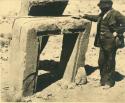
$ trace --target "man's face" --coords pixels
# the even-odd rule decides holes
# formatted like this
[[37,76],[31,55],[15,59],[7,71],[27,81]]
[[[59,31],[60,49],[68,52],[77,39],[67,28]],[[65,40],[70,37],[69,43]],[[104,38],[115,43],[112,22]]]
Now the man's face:
[[111,4],[106,2],[103,2],[98,5],[100,9],[102,12],[107,10],[108,9],[112,7],[112,5]]

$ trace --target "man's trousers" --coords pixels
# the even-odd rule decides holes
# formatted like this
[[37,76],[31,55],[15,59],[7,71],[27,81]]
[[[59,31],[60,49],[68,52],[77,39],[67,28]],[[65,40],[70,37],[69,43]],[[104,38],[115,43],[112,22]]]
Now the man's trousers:
[[99,59],[98,61],[100,70],[101,79],[100,81],[101,85],[105,85],[106,84],[110,86],[110,87],[114,86],[115,82],[115,77],[114,79],[115,73],[115,68],[116,62],[115,60],[117,48],[116,47],[115,38],[104,38],[100,39],[100,44],[101,44],[100,48]]

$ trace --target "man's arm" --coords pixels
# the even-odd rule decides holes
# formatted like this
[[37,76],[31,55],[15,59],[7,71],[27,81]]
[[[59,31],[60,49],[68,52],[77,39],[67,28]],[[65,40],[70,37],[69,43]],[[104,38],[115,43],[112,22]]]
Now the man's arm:
[[117,15],[115,17],[117,22],[121,25],[115,29],[117,29],[117,32],[118,34],[123,33],[125,32],[125,16],[121,14],[121,13],[117,11],[115,15]]
[[99,17],[98,15],[92,15],[84,14],[86,15],[82,16],[82,18],[95,22],[97,22]]
[[72,18],[77,19],[81,19],[82,18],[92,21],[97,22],[98,21],[98,17],[100,16],[96,15],[92,15],[84,14],[86,15],[73,16],[72,17]]

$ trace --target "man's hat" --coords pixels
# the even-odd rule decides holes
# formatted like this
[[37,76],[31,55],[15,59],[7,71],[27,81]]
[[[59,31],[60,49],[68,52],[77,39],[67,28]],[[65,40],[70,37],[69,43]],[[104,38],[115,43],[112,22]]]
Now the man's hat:
[[112,0],[100,0],[100,3],[99,1],[98,6],[103,3],[108,3],[112,5],[113,4]]

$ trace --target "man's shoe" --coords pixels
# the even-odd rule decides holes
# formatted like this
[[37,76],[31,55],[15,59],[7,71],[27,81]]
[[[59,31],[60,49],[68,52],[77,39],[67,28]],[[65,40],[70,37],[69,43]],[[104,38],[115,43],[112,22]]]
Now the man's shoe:
[[103,90],[104,88],[105,90],[111,88],[111,86],[106,84],[107,85],[103,86]]
[[105,82],[102,82],[101,80],[100,84],[101,86],[105,86]]
[[113,87],[115,85],[115,81],[113,80],[112,80],[106,84],[110,85],[110,87]]
[[115,81],[109,81],[107,82],[106,82],[104,87],[102,88],[104,89],[108,89],[114,86],[115,85]]

